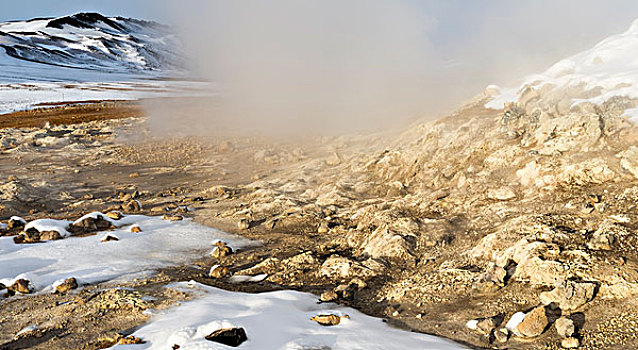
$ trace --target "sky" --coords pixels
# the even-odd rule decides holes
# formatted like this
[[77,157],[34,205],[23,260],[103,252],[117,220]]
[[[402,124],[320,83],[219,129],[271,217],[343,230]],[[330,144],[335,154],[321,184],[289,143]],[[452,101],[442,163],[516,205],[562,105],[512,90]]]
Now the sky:
[[[106,15],[152,19],[173,25],[186,42],[185,47],[207,79],[228,82],[227,86],[237,88],[241,108],[246,108],[248,101],[256,102],[251,112],[264,110],[266,100],[272,108],[273,101],[290,108],[291,93],[296,99],[294,114],[308,115],[329,105],[350,115],[365,114],[386,109],[390,116],[422,110],[434,117],[440,117],[481,91],[488,85],[517,86],[527,75],[544,71],[556,61],[589,48],[609,35],[625,31],[638,16],[638,0],[528,0],[506,1],[471,0],[268,0],[225,1],[221,0],[0,0],[0,21],[70,14],[83,11],[96,11]],[[290,114],[294,111],[274,108],[273,114]],[[387,120],[386,114],[379,112],[378,120]],[[360,123],[361,119],[351,118],[352,124]],[[346,99],[357,101],[360,105],[347,103]]]

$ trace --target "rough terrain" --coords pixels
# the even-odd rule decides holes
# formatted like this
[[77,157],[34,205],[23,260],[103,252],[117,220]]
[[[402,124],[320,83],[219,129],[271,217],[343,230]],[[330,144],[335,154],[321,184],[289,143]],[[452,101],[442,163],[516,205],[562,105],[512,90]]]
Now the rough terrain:
[[[444,336],[478,348],[558,349],[575,345],[583,349],[622,349],[638,347],[638,317],[632,312],[638,290],[637,213],[638,179],[637,128],[620,116],[626,101],[616,99],[587,110],[553,110],[536,98],[522,99],[500,111],[483,109],[486,96],[481,95],[452,115],[439,121],[415,124],[400,134],[346,136],[286,143],[257,138],[157,138],[148,133],[144,116],[109,119],[118,108],[136,108],[127,104],[100,107],[107,120],[75,119],[33,127],[0,129],[0,219],[4,222],[16,214],[28,220],[45,217],[74,218],[95,210],[190,215],[198,222],[261,241],[261,246],[215,257],[199,252],[197,264],[164,269],[149,279],[126,283],[126,292],[117,292],[109,282],[59,294],[10,297],[0,303],[0,348],[89,349],[112,344],[115,331],[126,335],[146,320],[143,309],[167,307],[189,296],[167,293],[166,283],[192,279],[224,288],[252,291],[289,288],[313,292],[320,298],[351,305],[405,328]],[[209,267],[220,263],[234,275],[268,273],[268,279],[259,283],[233,284],[207,276]],[[33,323],[49,325],[46,330],[13,338],[18,331]],[[519,311],[523,321],[509,330],[504,325]],[[18,235],[20,230],[3,230],[2,235]],[[139,201],[141,208],[129,205],[133,199]],[[196,211],[181,212],[184,204]]]

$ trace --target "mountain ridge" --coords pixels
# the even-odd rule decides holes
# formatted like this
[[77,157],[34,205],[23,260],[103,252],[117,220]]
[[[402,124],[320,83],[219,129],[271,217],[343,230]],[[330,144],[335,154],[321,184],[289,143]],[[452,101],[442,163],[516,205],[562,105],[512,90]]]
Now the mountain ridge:
[[181,53],[181,41],[172,31],[170,26],[153,21],[121,17],[107,17],[95,12],[83,12],[67,16],[46,18],[36,18],[19,21],[0,22],[0,44],[7,56],[14,59],[56,66],[109,72],[136,73],[167,71],[184,71],[186,61]]

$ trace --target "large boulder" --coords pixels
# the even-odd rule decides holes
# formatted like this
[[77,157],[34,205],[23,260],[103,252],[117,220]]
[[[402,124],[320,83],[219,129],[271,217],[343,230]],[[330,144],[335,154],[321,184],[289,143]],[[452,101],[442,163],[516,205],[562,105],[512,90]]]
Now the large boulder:
[[540,293],[540,300],[543,304],[547,305],[554,303],[562,310],[573,310],[577,309],[593,299],[597,290],[597,285],[592,282],[586,282],[566,281],[556,286],[552,291]]
[[365,280],[380,274],[384,266],[371,260],[368,260],[362,263],[337,255],[332,255],[322,264],[319,273],[321,276],[336,280],[349,280],[356,277]]
[[545,329],[549,323],[546,313],[545,307],[541,306],[538,306],[525,315],[523,319],[516,328],[517,334],[523,337],[529,338],[536,337],[542,334]]

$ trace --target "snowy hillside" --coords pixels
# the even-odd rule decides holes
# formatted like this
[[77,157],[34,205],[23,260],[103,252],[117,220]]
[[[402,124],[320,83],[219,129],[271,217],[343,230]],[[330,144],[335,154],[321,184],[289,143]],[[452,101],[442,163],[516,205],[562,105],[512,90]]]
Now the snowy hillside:
[[609,101],[621,102],[624,115],[633,117],[638,115],[634,100],[638,99],[638,20],[636,20],[626,32],[608,37],[590,49],[582,52],[560,61],[541,74],[532,75],[526,78],[524,83],[517,89],[499,89],[494,86],[488,87],[488,93],[494,97],[485,106],[489,108],[502,109],[505,103],[517,101],[522,107],[531,102],[542,109],[553,109],[560,114],[575,110],[588,111]]
[[15,21],[0,23],[0,46],[6,54],[5,59],[0,60],[0,66],[12,63],[6,57],[18,60],[41,63],[56,66],[112,72],[172,71],[183,69],[184,60],[180,53],[180,42],[167,26],[154,22],[127,18],[115,17],[108,18],[96,13],[79,13],[74,15],[56,18],[40,18],[23,21]]

